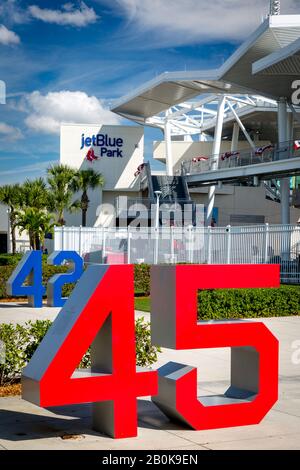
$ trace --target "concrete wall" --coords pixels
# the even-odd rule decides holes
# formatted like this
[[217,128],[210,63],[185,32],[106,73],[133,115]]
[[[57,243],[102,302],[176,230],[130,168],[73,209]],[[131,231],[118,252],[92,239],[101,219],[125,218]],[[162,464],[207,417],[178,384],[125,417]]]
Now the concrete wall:
[[8,229],[8,221],[7,206],[5,206],[2,204],[0,204],[0,233],[7,233]]
[[[264,217],[264,221],[261,223],[281,224],[281,213],[280,204],[269,200],[265,198],[265,189],[261,187],[223,186],[223,189],[217,189],[216,194],[215,205],[218,209],[218,226],[235,225],[247,225],[246,217],[240,219],[245,221],[242,223],[234,222],[232,216],[243,216],[249,216],[249,223],[253,223],[253,218],[258,216],[259,218]],[[191,197],[195,202],[207,205],[207,188],[201,190],[191,191]],[[291,208],[291,224],[296,224],[300,217],[300,209]]]
[[[9,225],[7,209],[7,206],[0,204],[0,234],[4,234],[8,235],[9,229],[10,231]],[[16,239],[17,243],[16,246],[17,252],[23,252],[29,249],[30,245],[29,244],[29,238],[26,232],[24,231],[21,235],[16,229]],[[6,249],[11,252],[11,240],[7,240]]]

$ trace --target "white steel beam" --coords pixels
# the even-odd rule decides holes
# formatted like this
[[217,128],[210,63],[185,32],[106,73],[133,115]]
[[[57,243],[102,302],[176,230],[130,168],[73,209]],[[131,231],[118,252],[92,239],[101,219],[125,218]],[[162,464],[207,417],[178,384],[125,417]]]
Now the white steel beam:
[[[218,168],[218,163],[221,145],[222,132],[223,128],[224,114],[225,104],[226,100],[223,94],[219,99],[218,111],[215,130],[213,147],[212,151],[214,160],[211,170],[213,171]],[[206,218],[206,225],[210,227],[214,207],[216,186],[212,186],[209,188],[208,199],[208,204]]]
[[233,129],[231,145],[231,151],[236,151],[238,148],[239,134],[239,130],[240,128],[237,122],[236,121],[233,125]]
[[228,104],[237,122],[245,136],[248,142],[253,149],[255,149],[255,145],[242,122],[238,116],[230,102],[228,100]]
[[[165,144],[166,156],[166,172],[168,176],[173,176],[173,165],[172,152],[171,131],[171,124],[168,119],[165,120],[164,133]],[[166,113],[166,117],[167,119],[168,110]]]
[[[281,224],[290,224],[290,210],[289,206],[290,192],[290,178],[285,178],[280,180],[281,194]],[[278,103],[278,143],[280,144],[284,143],[288,140],[287,135],[287,127],[288,123],[287,112],[287,103],[285,98],[281,98]]]

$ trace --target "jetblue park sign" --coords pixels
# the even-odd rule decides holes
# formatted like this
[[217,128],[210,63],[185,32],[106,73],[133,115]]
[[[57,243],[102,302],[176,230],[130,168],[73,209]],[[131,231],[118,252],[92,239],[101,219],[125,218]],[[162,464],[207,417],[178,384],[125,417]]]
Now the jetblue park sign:
[[85,147],[89,148],[90,147],[100,147],[100,157],[106,156],[109,157],[123,157],[123,151],[122,149],[125,141],[121,138],[110,137],[106,134],[95,134],[91,136],[87,136],[83,133],[81,136],[81,144],[80,151]]

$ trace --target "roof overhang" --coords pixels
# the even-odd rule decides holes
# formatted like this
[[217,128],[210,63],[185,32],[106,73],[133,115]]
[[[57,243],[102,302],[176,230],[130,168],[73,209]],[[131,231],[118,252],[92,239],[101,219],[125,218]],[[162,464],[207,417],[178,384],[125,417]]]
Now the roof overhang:
[[[147,118],[154,116],[178,104],[192,99],[202,94],[239,94],[243,93],[263,95],[273,99],[277,99],[282,96],[290,96],[291,92],[287,87],[282,85],[281,80],[274,80],[274,76],[257,74],[252,73],[252,64],[284,48],[297,41],[300,37],[300,15],[280,15],[268,17],[252,35],[237,50],[225,63],[220,69],[204,71],[167,72],[157,77],[114,103],[112,111],[127,118],[134,120],[141,124],[145,123]],[[283,94],[284,90],[287,94]]]
[[279,77],[281,90],[282,90],[282,96],[292,95],[293,89],[292,85],[296,78],[300,78],[300,38],[291,44],[255,62],[252,66],[252,71],[254,75],[263,76],[269,79],[274,79],[275,76]]
[[177,72],[167,72],[150,81],[132,93],[115,102],[112,111],[123,116],[143,123],[146,119],[162,112],[177,104],[190,100],[202,94],[221,93],[240,93],[244,92],[243,88],[224,81],[220,80],[218,70],[209,70],[211,71]]

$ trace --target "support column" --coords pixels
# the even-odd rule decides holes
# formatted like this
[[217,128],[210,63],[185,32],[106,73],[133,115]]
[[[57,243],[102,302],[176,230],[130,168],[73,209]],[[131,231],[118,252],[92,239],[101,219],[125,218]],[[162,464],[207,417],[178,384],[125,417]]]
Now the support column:
[[173,176],[173,166],[172,151],[171,130],[171,125],[169,121],[168,120],[168,112],[167,110],[165,118],[164,135],[165,142],[166,162],[166,172],[168,176]]
[[[287,103],[285,98],[280,98],[278,104],[278,142],[279,146],[288,140],[287,129],[288,131],[288,122]],[[290,208],[289,204],[290,196],[290,178],[284,178],[280,180],[281,206],[281,224],[290,224]]]
[[293,141],[293,131],[294,117],[292,112],[288,112],[287,117],[287,140],[289,141]]
[[[214,136],[214,140],[212,152],[213,156],[213,161],[211,167],[212,172],[218,168],[220,150],[221,146],[222,131],[223,127],[224,113],[226,98],[222,95],[219,100],[217,116]],[[208,204],[206,218],[206,226],[210,226],[214,205],[215,198],[215,194],[216,186],[210,186],[209,190],[208,199]]]
[[231,145],[231,151],[235,151],[238,149],[239,133],[240,127],[239,129],[239,124],[236,122],[234,122],[233,129]]

